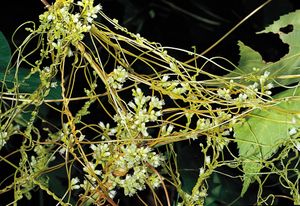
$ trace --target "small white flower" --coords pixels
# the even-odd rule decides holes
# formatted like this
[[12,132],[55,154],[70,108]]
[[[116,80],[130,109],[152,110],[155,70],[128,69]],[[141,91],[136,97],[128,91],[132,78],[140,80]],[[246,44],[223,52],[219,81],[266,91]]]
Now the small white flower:
[[48,21],[54,20],[55,18],[55,16],[51,14],[49,14],[47,18]]
[[217,90],[217,94],[221,97],[227,100],[231,99],[230,90],[228,89],[223,88],[222,90],[221,88]]
[[168,133],[166,134],[169,134],[173,131],[174,127],[175,126],[170,124],[168,127],[166,132]]
[[267,90],[274,88],[274,87],[273,83],[269,83],[266,85],[266,89],[269,89]]
[[91,144],[90,147],[94,152],[97,148],[94,144]]
[[229,136],[230,135],[230,131],[229,130],[225,130],[222,134],[222,136]]
[[260,76],[259,80],[261,85],[265,84],[264,83],[267,79],[270,74],[270,72],[269,71],[265,71],[263,75],[261,76]]
[[50,67],[49,66],[45,66],[43,70],[44,71],[47,73],[51,72],[50,71]]
[[255,90],[259,85],[256,81],[254,84],[248,86],[248,88],[252,89],[250,90]]
[[178,68],[176,64],[172,62],[171,61],[169,65],[171,70],[174,71],[178,70]]
[[177,88],[175,88],[171,91],[174,93],[180,95],[186,92],[187,90],[185,88],[181,87]]
[[113,199],[116,195],[118,193],[114,190],[110,190],[112,191],[109,191],[108,196],[109,194],[109,197]]
[[199,176],[203,175],[205,172],[205,170],[202,166],[199,171]]
[[101,121],[97,124],[99,125],[101,129],[105,129],[106,128],[103,122]]
[[152,166],[156,168],[156,167],[160,166],[163,160],[163,157],[162,157],[155,153],[153,153],[154,155],[149,161],[149,162]]
[[93,8],[93,13],[98,13],[101,9],[102,11],[102,6],[99,4],[97,5]]
[[59,151],[60,155],[64,156],[66,152],[66,148],[64,147],[62,147]]
[[135,110],[136,108],[136,106],[131,100],[128,104],[128,106]]
[[84,5],[82,1],[78,1],[77,4],[78,6],[82,6],[83,8]]
[[126,81],[128,77],[128,72],[121,66],[117,66],[117,68],[112,71],[109,75],[108,82],[113,88],[117,89],[121,89],[123,87],[123,83],[126,82]]
[[111,128],[108,133],[109,136],[111,136],[117,133],[117,128]]
[[211,162],[211,158],[208,154],[206,157],[205,155],[205,163],[208,164]]
[[267,95],[271,95],[273,93],[270,91],[265,91],[266,96]]
[[73,178],[71,180],[71,190],[78,189],[80,188],[80,185],[76,184],[80,182],[79,178],[77,177]]
[[78,139],[79,141],[83,141],[85,137],[85,135],[81,134]]
[[293,129],[292,127],[289,131],[289,135],[291,136],[297,133],[297,129],[293,127]]
[[147,128],[145,127],[140,127],[140,129],[139,129],[142,134],[144,137],[148,137],[149,135],[148,131],[147,133]]
[[266,78],[270,75],[270,72],[269,71],[265,71],[263,76]]
[[247,94],[243,93],[242,95],[242,93],[240,94],[239,95],[238,99],[242,101],[246,100],[248,98]]
[[167,82],[169,78],[169,76],[168,75],[164,75],[161,81],[163,82]]
[[67,56],[70,57],[74,56],[74,53],[73,52],[69,47]]
[[72,15],[72,19],[74,23],[78,23],[80,18],[80,14],[78,13],[74,14],[76,15]]
[[55,49],[58,49],[61,45],[61,40],[59,39],[58,38],[57,42],[52,42],[51,46],[52,45]]
[[58,85],[58,83],[56,82],[51,82],[50,87],[52,88],[56,88]]
[[153,189],[158,188],[160,186],[161,182],[161,181],[157,175],[155,174],[156,175],[151,175],[149,178],[150,185],[151,185]]
[[162,109],[162,106],[165,104],[163,100],[159,100],[157,97],[153,96],[151,98],[150,105],[151,105],[155,108]]
[[0,138],[2,139],[7,138],[8,133],[6,132],[0,132]]
[[93,22],[93,18],[89,16],[86,18],[89,23],[92,23]]
[[295,146],[298,151],[300,151],[300,142],[297,142]]
[[199,120],[198,118],[196,125],[197,123],[197,129],[201,130],[205,130],[211,127],[211,124],[210,119],[206,119],[200,118]]
[[1,148],[6,144],[6,140],[4,139],[0,139],[0,148]]

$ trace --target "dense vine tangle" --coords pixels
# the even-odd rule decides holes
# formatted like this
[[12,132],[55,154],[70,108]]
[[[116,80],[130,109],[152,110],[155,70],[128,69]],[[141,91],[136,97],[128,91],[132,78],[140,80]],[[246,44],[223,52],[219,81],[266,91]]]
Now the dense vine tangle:
[[[20,151],[22,157],[12,185],[3,190],[14,189],[16,202],[24,195],[30,196],[30,191],[36,186],[45,191],[62,205],[67,205],[74,201],[79,205],[104,204],[117,205],[117,195],[136,196],[145,204],[138,192],[149,188],[153,193],[153,200],[156,205],[172,205],[172,200],[167,188],[167,184],[175,187],[182,201],[177,205],[203,205],[207,192],[207,180],[215,169],[223,165],[238,167],[240,162],[224,160],[223,150],[228,147],[228,143],[233,140],[231,136],[233,126],[241,121],[252,110],[272,103],[270,90],[273,86],[266,83],[270,75],[267,71],[261,76],[252,76],[249,85],[243,85],[235,81],[245,76],[240,76],[235,79],[212,74],[204,70],[205,65],[212,64],[223,70],[228,70],[212,60],[190,51],[174,48],[166,48],[155,42],[151,42],[137,34],[133,34],[103,13],[100,5],[93,6],[93,0],[83,0],[75,3],[71,0],[58,0],[52,5],[42,0],[47,10],[40,17],[40,26],[26,29],[31,33],[18,50],[20,55],[32,38],[37,38],[40,59],[31,64],[31,75],[38,73],[42,83],[35,92],[19,98],[22,106],[18,109],[34,104],[37,108],[32,112],[30,121],[25,131],[19,133],[31,141],[28,148],[24,142]],[[199,177],[190,195],[183,190],[172,142],[199,140],[204,161],[199,163]],[[46,105],[52,110],[61,114],[60,124],[49,123],[42,127],[47,134],[47,138],[39,136],[41,132],[34,124],[34,120],[40,118],[38,113],[40,105]],[[62,196],[56,194],[49,186],[47,174],[63,168],[68,178],[68,184]],[[168,54],[172,49],[206,60],[200,67],[182,62]],[[57,100],[45,99],[51,90],[57,86],[61,87],[61,99]],[[161,196],[155,194],[159,187],[163,187],[166,203],[162,203]],[[95,118],[91,112],[92,107],[104,112]],[[79,73],[85,77],[86,88],[76,85],[83,80]],[[79,110],[72,109],[76,102],[84,103]],[[28,63],[26,54],[21,54],[20,62]],[[84,96],[80,97],[76,96],[74,89],[83,91]],[[61,108],[54,107],[52,102],[61,102]],[[28,150],[35,153],[29,157]],[[200,80],[203,75],[208,80]],[[56,160],[63,157],[65,161]],[[104,23],[101,24],[98,15]],[[59,80],[55,85],[55,78]],[[24,98],[32,101],[23,101]]]

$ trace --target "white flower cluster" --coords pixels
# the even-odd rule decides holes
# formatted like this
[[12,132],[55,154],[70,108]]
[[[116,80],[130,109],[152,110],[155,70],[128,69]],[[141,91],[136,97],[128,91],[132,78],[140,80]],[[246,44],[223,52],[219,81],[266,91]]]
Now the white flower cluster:
[[160,83],[163,88],[169,91],[170,91],[176,95],[181,95],[185,93],[190,90],[190,86],[189,83],[177,80],[174,80],[168,81],[170,77],[171,76],[165,75],[164,75],[161,80]]
[[111,154],[110,150],[109,145],[108,143],[102,143],[104,144],[100,144],[94,145],[96,144],[91,144],[90,148],[93,150],[93,158],[98,161],[99,164],[105,163],[109,158]]
[[[13,134],[17,134],[18,133],[20,129],[20,125],[19,124],[13,125],[11,122],[8,127],[9,128],[5,128],[5,126],[1,126],[0,124],[0,151],[4,145],[5,147],[5,145],[10,138]],[[1,109],[0,112],[1,114]]]
[[230,100],[231,98],[230,90],[225,88],[219,88],[217,91],[217,93],[220,97],[225,99],[226,100]]
[[34,151],[36,154],[36,156],[31,156],[31,159],[30,164],[31,168],[30,171],[36,173],[42,171],[47,168],[49,163],[55,159],[55,156],[52,156],[50,152],[49,154],[49,149],[54,145],[37,145],[34,147]]
[[233,114],[227,113],[224,111],[220,109],[217,109],[217,113],[216,111],[217,115],[216,118],[214,120],[214,125],[217,126],[222,123],[227,121],[231,119],[232,115]]
[[[238,85],[240,84],[235,84],[233,80],[230,80],[230,85],[226,88],[221,88],[217,89],[216,95],[221,98],[244,107],[249,104],[254,104],[256,105],[262,100],[256,97],[263,95],[271,95],[272,93],[271,89],[275,87],[274,86],[270,77],[270,72],[265,70],[263,74],[262,75],[260,69],[254,68],[253,69],[254,72],[260,72],[260,74],[251,74],[247,80],[249,83],[250,81],[249,85],[241,90]],[[233,94],[237,94],[236,98],[235,96],[234,98]]]
[[138,147],[134,144],[122,146],[119,154],[114,155],[115,162],[112,169],[116,171],[120,168],[124,171],[131,171],[129,175],[129,173],[119,175],[113,172],[113,175],[110,175],[110,181],[115,182],[117,187],[120,187],[124,189],[124,194],[130,196],[134,195],[138,191],[145,189],[147,183],[153,188],[160,186],[160,180],[158,176],[150,169],[148,167],[145,163],[149,164],[155,168],[161,165],[164,158],[156,153],[151,151],[150,147]]
[[161,110],[164,104],[164,100],[160,100],[154,96],[145,96],[140,88],[132,90],[134,101],[129,101],[128,106],[134,111],[130,111],[126,113],[122,111],[120,111],[121,114],[117,113],[114,117],[114,121],[118,124],[116,128],[112,128],[113,132],[110,133],[116,133],[117,138],[123,139],[134,138],[141,134],[145,137],[149,137],[150,136],[147,130],[147,123],[157,121],[160,116],[162,115]]
[[197,120],[196,127],[196,129],[199,130],[207,130],[213,127],[214,125],[212,124],[210,119],[200,118]]
[[77,2],[77,5],[82,7],[83,8],[81,14],[80,14],[82,18],[86,20],[87,22],[92,23],[95,18],[97,18],[97,14],[102,8],[103,7],[99,4],[95,6],[93,6],[94,2],[94,0],[82,0]]
[[80,185],[77,184],[80,182],[80,181],[78,177],[74,177],[76,178],[72,178],[71,181],[71,190],[78,189],[80,189]]
[[91,148],[93,151],[93,160],[87,164],[83,169],[86,177],[89,181],[84,181],[82,185],[77,177],[76,177],[71,180],[71,188],[76,189],[83,188],[85,191],[89,188],[95,189],[95,185],[97,185],[97,179],[104,181],[103,183],[107,186],[108,192],[112,198],[116,194],[116,189],[120,188],[124,188],[124,194],[130,196],[134,195],[138,191],[140,191],[146,188],[146,184],[153,188],[159,187],[161,182],[160,178],[149,168],[148,164],[155,168],[161,165],[164,160],[163,156],[158,154],[148,147],[139,147],[135,144],[119,146],[107,143],[91,144]]
[[177,205],[178,206],[184,206],[189,205],[197,206],[204,205],[205,197],[207,197],[207,189],[204,187],[203,186],[200,190],[196,191],[191,194],[184,192],[184,191],[182,192],[183,200],[182,202],[178,202]]
[[161,136],[168,136],[173,132],[174,126],[175,125],[170,124],[167,126],[168,125],[163,125],[161,128]]
[[1,132],[0,133],[0,149],[5,145],[8,138],[8,133],[4,131],[3,131]]
[[127,79],[128,77],[128,72],[121,66],[117,66],[117,68],[112,71],[109,75],[108,81],[109,85],[113,87],[115,89],[122,89],[123,85]]
[[[36,32],[47,33],[48,41],[52,42],[52,46],[56,49],[60,49],[65,46],[71,43],[75,44],[77,42],[84,38],[84,33],[90,30],[94,19],[97,18],[97,13],[102,9],[100,5],[93,6],[93,0],[84,0],[74,3],[73,0],[67,0],[63,1],[57,1],[53,6],[49,7],[49,11],[47,11],[40,15],[39,17],[41,24]],[[70,11],[74,11],[73,6],[76,5],[79,7],[79,12],[74,14]]]
[[65,123],[62,125],[62,129],[54,133],[49,132],[50,141],[60,141],[64,144],[61,144],[61,148],[60,148],[59,152],[61,155],[65,155],[67,151],[68,152],[73,152],[74,148],[73,148],[75,140],[76,139],[81,142],[82,141],[84,140],[85,136],[80,130],[75,130],[75,135],[71,128],[69,124]]
[[245,91],[245,94],[249,97],[254,97],[252,96],[257,95],[258,92],[260,92],[266,95],[270,95],[273,93],[269,90],[272,89],[274,87],[273,83],[272,83],[268,81],[270,77],[270,72],[268,71],[266,71],[263,73],[264,74],[257,77],[257,82],[255,82],[247,87],[248,90]]
[[[230,89],[222,88],[223,89],[219,88],[217,91],[217,95],[222,98],[229,101],[233,101],[235,103],[244,103],[241,105],[245,106],[245,103],[249,103],[252,102],[254,103],[261,100],[259,100],[257,99],[257,95],[261,94],[270,95],[273,93],[269,90],[272,89],[274,87],[273,83],[269,83],[265,85],[260,85],[259,83],[255,82],[254,83],[247,86],[243,92],[239,93],[237,97],[233,99],[230,93]],[[262,79],[264,79],[265,78],[263,74]],[[263,82],[265,81],[260,81]]]
[[102,171],[98,169],[96,169],[97,166],[98,165],[91,162],[87,162],[89,163],[83,167],[83,170],[86,174],[85,175],[89,181],[90,180],[91,182],[95,182],[97,181],[95,177],[95,175],[100,176],[102,173]]

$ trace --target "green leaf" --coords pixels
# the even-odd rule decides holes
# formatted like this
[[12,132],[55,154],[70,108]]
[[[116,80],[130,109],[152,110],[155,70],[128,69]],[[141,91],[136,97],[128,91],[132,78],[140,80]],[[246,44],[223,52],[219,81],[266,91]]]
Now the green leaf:
[[235,136],[238,145],[240,158],[243,162],[244,180],[243,187],[241,195],[243,196],[252,181],[258,177],[258,173],[263,167],[263,162],[269,158],[286,142],[290,139],[289,131],[293,128],[300,128],[300,119],[299,115],[300,107],[300,89],[289,89],[274,96],[274,99],[278,99],[278,104],[268,107],[260,109],[257,109],[250,114],[242,124],[239,124],[234,127]]
[[[246,76],[251,77],[251,75],[263,75],[265,71],[269,71],[271,75],[270,78],[275,78],[277,82],[284,85],[288,85],[299,81],[299,78],[291,78],[287,76],[283,77],[285,75],[300,75],[300,47],[299,43],[300,35],[300,10],[281,16],[279,20],[276,21],[271,25],[265,28],[266,29],[257,33],[270,33],[278,34],[283,43],[289,44],[289,52],[279,60],[275,62],[264,62],[260,54],[255,51],[249,47],[245,46],[241,41],[238,44],[240,48],[240,59],[238,69],[236,69],[227,75],[227,77],[231,77]],[[251,82],[247,83],[247,79],[242,79],[237,81],[244,84],[253,84]],[[292,30],[287,32],[283,32],[285,28],[289,28]],[[252,69],[254,68],[260,69],[257,71]]]
[[[247,205],[251,202],[255,202],[255,196],[251,195],[249,196],[245,196],[242,198],[240,197],[241,183],[239,179],[234,178],[230,178],[227,176],[222,175],[216,172],[214,172],[210,177],[208,180],[208,189],[209,187],[207,199],[206,197],[205,200],[205,206],[209,206],[230,205]],[[217,172],[227,172],[225,173],[231,172],[226,169],[223,171],[220,167]]]
[[[69,186],[67,182],[66,177],[68,177],[68,175],[64,169],[63,167],[58,169],[57,169],[50,172],[46,175],[45,175],[48,180],[48,188],[55,194],[60,197],[65,197],[61,199],[65,202],[67,201],[68,198],[69,197],[64,195],[67,190],[68,190],[68,186]],[[76,196],[71,196],[70,201],[70,205],[75,205],[76,203],[74,199]],[[77,198],[79,194],[76,193],[79,191],[73,191],[72,195],[73,193],[77,194]],[[60,162],[55,160],[56,163],[58,164],[62,163]]]
[[[19,85],[19,91],[23,93],[31,93],[35,91],[40,83],[39,75],[37,73],[32,75],[31,76],[30,78],[26,79],[30,72],[28,69],[24,68],[19,68],[18,71],[15,70],[17,69],[15,68],[11,68],[6,74],[5,79],[3,78],[2,80],[2,75],[0,76],[1,78],[1,82],[4,79],[6,86],[9,89],[13,88],[13,87],[17,82]],[[17,78],[16,80],[16,76],[17,76]],[[16,74],[16,73],[17,71],[17,75]]]
[[[28,78],[28,74],[29,76],[30,72],[28,69],[24,68],[20,68],[16,72],[16,69],[17,68],[13,68],[8,71],[7,73],[3,72],[6,70],[0,70],[0,82],[4,81],[7,89],[10,89],[14,87],[14,86],[17,82],[18,81],[19,87],[19,92],[24,93],[33,93],[39,86],[41,82],[40,79],[38,72],[33,74]],[[52,88],[46,98],[47,99],[60,99],[61,97],[61,90],[60,83],[61,82],[57,81],[58,86],[54,88]],[[16,73],[17,72],[18,79],[17,81],[16,76]]]
[[200,147],[196,144],[192,144],[185,142],[179,142],[174,144],[176,150],[177,156],[177,164],[179,172],[181,178],[182,186],[183,191],[190,194],[192,193],[192,190],[196,183],[199,176],[199,168],[204,165],[201,165],[203,161],[201,158],[201,151]]
[[8,42],[2,32],[0,32],[0,71],[4,71],[7,66],[8,66],[11,56],[11,50]]
[[[18,81],[19,86],[19,91],[23,93],[32,93],[37,89],[41,82],[40,81],[39,75],[36,73],[32,75],[28,79],[26,78],[29,74],[30,72],[28,69],[24,68],[20,68],[16,72],[16,68],[12,68],[8,70],[7,69],[11,56],[11,50],[8,42],[2,32],[0,32],[0,83],[4,82],[7,89],[13,88],[13,86],[17,83],[16,81]],[[52,88],[46,99],[60,99],[61,97],[61,89],[58,85],[56,88]],[[16,79],[16,75],[18,78],[18,80]],[[59,86],[60,82],[58,82]]]
[[249,74],[253,72],[253,68],[261,68],[263,67],[265,63],[263,60],[261,55],[257,52],[251,48],[245,45],[243,42],[239,41],[238,40],[238,45],[240,49],[240,53],[239,68],[239,72],[235,71],[232,72],[232,75],[236,73],[237,74],[239,75],[241,73]]

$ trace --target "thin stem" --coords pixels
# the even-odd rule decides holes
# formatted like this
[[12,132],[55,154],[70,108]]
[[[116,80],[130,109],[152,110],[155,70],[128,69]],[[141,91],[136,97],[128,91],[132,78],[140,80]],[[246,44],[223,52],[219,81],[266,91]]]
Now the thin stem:
[[226,33],[217,41],[212,45],[200,54],[200,55],[188,60],[188,61],[184,62],[187,64],[193,61],[194,61],[200,57],[198,56],[202,56],[204,55],[212,49],[221,42],[227,37],[234,31],[242,24],[246,21],[257,12],[273,0],[268,0],[262,4],[254,10],[244,18],[232,28]]

